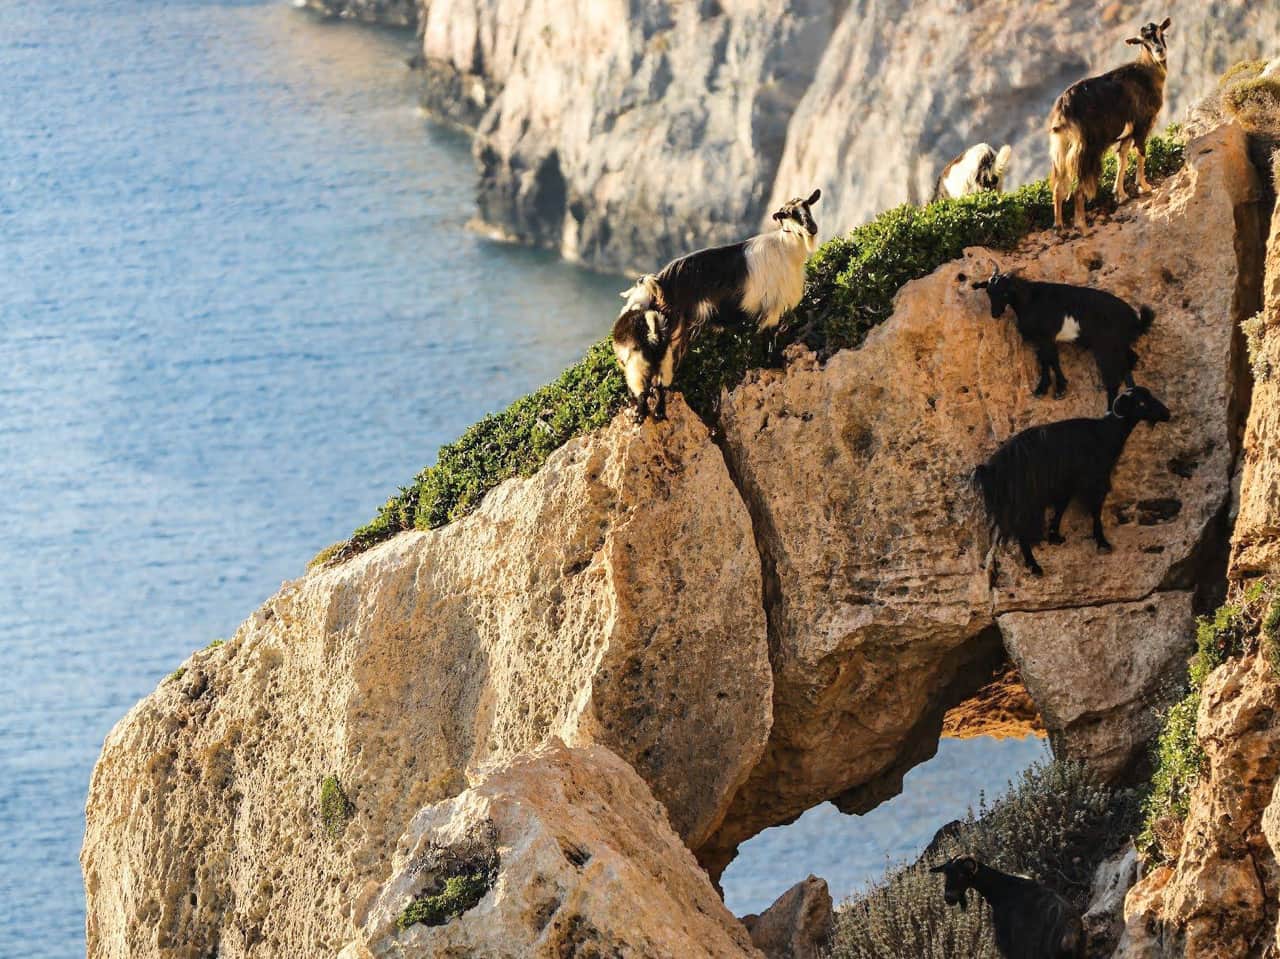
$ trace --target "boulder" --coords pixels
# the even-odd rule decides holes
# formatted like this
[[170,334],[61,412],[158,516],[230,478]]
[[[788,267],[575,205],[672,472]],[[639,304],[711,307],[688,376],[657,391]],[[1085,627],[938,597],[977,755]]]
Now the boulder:
[[[732,917],[687,848],[667,824],[665,810],[634,771],[603,746],[569,749],[555,739],[482,773],[474,785],[456,797],[424,808],[412,819],[396,846],[389,879],[355,907],[359,938],[346,946],[349,956],[396,957],[482,956],[486,959],[557,959],[567,956],[667,957],[687,959],[759,959],[744,928]],[[429,917],[432,924],[407,922],[406,908],[443,888],[443,876],[476,877],[476,893]]]
[[1110,955],[1117,946],[1125,928],[1124,903],[1126,894],[1137,880],[1139,865],[1137,852],[1131,843],[1117,853],[1103,861],[1095,873],[1089,901],[1083,919],[1090,955]]
[[762,914],[742,917],[742,923],[749,932],[751,941],[768,959],[823,959],[834,934],[834,915],[833,904],[826,881],[811,875],[789,889]]
[[[369,883],[385,881],[389,849],[416,811],[465,790],[468,768],[531,749],[550,737],[607,745],[638,771],[664,806],[676,834],[695,848],[719,825],[732,794],[760,756],[771,721],[771,682],[758,560],[748,515],[703,424],[678,400],[668,423],[637,429],[620,416],[611,427],[560,448],[534,477],[501,485],[470,517],[436,531],[406,533],[339,566],[285,585],[222,647],[202,652],[121,720],[108,738],[91,783],[83,856],[91,956],[131,956],[323,954],[350,939],[352,906]],[[320,813],[325,787],[339,814]]]

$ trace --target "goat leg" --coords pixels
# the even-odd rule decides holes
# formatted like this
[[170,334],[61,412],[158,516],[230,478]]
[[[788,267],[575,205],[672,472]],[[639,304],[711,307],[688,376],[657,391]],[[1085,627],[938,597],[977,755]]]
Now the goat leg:
[[666,390],[664,385],[660,383],[655,383],[652,389],[656,398],[653,408],[653,419],[657,422],[666,421]]
[[1053,545],[1059,545],[1065,542],[1060,532],[1060,523],[1070,500],[1065,501],[1060,501],[1053,504],[1053,511],[1048,532],[1046,536],[1046,541]]
[[1055,380],[1055,398],[1060,399],[1066,395],[1068,383],[1066,378],[1061,369],[1059,355],[1055,349],[1052,355],[1051,364]]
[[1050,380],[1050,370],[1053,362],[1049,350],[1043,348],[1036,350],[1039,372],[1039,379],[1033,391],[1033,395],[1037,397],[1044,396],[1049,388]]
[[1100,552],[1108,553],[1112,552],[1112,546],[1106,538],[1102,522],[1102,499],[1095,499],[1090,505],[1093,527],[1092,534]]
[[1117,150],[1118,160],[1114,192],[1116,205],[1124,204],[1128,199],[1124,182],[1128,164],[1129,155],[1133,143],[1132,139],[1125,139],[1120,141]]
[[648,410],[648,397],[651,387],[647,385],[643,390],[634,396],[634,423],[639,425],[644,423]]
[[1025,539],[1020,539],[1019,542],[1022,557],[1030,573],[1034,576],[1039,577],[1043,575],[1043,570],[1037,562],[1034,556],[1030,542]]
[[1147,180],[1145,174],[1145,169],[1146,161],[1145,150],[1146,146],[1144,144],[1137,148],[1136,175],[1137,184],[1136,189],[1139,194],[1153,192],[1153,188]]

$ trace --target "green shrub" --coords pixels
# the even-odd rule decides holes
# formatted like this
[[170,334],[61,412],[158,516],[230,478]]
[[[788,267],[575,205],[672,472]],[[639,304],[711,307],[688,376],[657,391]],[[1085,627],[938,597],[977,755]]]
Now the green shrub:
[[1280,131],[1280,76],[1266,77],[1255,77],[1238,81],[1226,87],[1221,93],[1223,106],[1229,114],[1238,120],[1245,129],[1252,131]]
[[924,860],[896,870],[841,906],[831,959],[895,959],[902,956],[924,959],[994,959],[998,956],[991,936],[989,911],[977,895],[970,897],[970,909],[963,911],[944,905],[941,878],[928,872],[928,867],[963,852],[1006,872],[1027,874],[1055,889],[1080,906],[1084,904],[1096,866],[1129,838],[1137,824],[1138,799],[1133,791],[1114,791],[1100,784],[1082,763],[1054,762],[1032,766],[990,807],[983,801]]
[[475,907],[488,891],[492,883],[490,874],[482,869],[445,878],[441,892],[416,898],[405,908],[397,919],[397,927],[402,931],[418,923],[430,926],[442,925]]
[[[907,205],[888,211],[871,222],[823,245],[809,262],[806,294],[789,325],[795,336],[824,356],[860,344],[869,330],[891,315],[893,297],[906,282],[923,276],[960,255],[966,246],[981,245],[1010,249],[1029,232],[1052,225],[1052,206],[1047,184],[1042,181],[1005,194],[988,193],[916,207]],[[565,441],[607,424],[626,400],[625,386],[607,338],[594,344],[582,361],[565,371],[557,380],[476,423],[455,441],[440,448],[436,462],[384,503],[372,521],[356,530],[349,540],[325,549],[311,565],[338,562],[408,528],[435,528],[467,515],[490,489],[508,478],[533,474]],[[706,419],[713,420],[722,390],[736,386],[748,370],[764,365],[761,340],[748,330],[706,332],[687,355],[674,383],[691,407]],[[1166,175],[1184,164],[1184,149],[1176,129],[1150,142],[1148,169],[1152,178]],[[1104,176],[1104,193],[1108,191],[1116,173],[1113,159]]]
[[1229,68],[1219,77],[1219,89],[1225,89],[1239,82],[1255,79],[1264,70],[1268,63],[1266,59],[1242,60]]
[[320,820],[331,839],[336,839],[342,834],[347,822],[354,812],[354,807],[349,800],[336,775],[329,775],[322,781],[320,793]]

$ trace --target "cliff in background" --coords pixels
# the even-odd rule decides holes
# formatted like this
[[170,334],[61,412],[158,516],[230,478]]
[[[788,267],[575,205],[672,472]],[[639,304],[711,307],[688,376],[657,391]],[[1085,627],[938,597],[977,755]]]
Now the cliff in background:
[[1260,56],[1280,32],[1280,6],[1248,0],[1170,0],[1158,11],[1128,0],[1101,4],[1086,0],[1028,4],[1017,0],[793,0],[701,0],[694,2],[423,0],[421,19],[425,104],[433,111],[475,128],[480,218],[508,237],[558,250],[567,258],[603,268],[647,270],[697,246],[735,240],[755,230],[779,202],[820,185],[825,194],[818,218],[826,237],[839,234],[897,203],[928,199],[940,168],[963,148],[980,141],[1014,144],[1012,184],[1038,179],[1047,172],[1044,120],[1056,95],[1077,78],[1130,60],[1124,40],[1149,18],[1171,15],[1171,65],[1163,120],[1175,120],[1210,90],[1219,74],[1238,59]]
[[1249,383],[1237,324],[1259,309],[1266,197],[1239,128],[1227,125],[1188,145],[1188,167],[1087,235],[1068,242],[1036,234],[999,262],[1037,276],[1096,284],[1154,307],[1157,322],[1141,343],[1139,378],[1174,410],[1173,422],[1135,433],[1117,470],[1106,518],[1115,553],[1098,557],[1080,516],[1068,515],[1065,546],[1041,549],[1046,578],[1030,579],[1009,555],[994,581],[979,566],[987,547],[963,476],[1004,438],[1031,424],[1102,410],[1092,361],[1076,350],[1062,358],[1073,389],[1065,401],[1031,398],[1034,362],[1009,323],[991,321],[985,297],[966,284],[994,255],[979,249],[902,288],[891,320],[825,364],[798,349],[785,369],[758,372],[723,398],[713,432],[676,399],[670,423],[634,428],[624,417],[560,447],[535,475],[496,487],[473,514],[440,529],[409,532],[282,588],[225,645],[197,653],[113,729],[93,776],[84,852],[91,957],[210,955],[485,956],[637,955],[758,956],[692,856],[715,877],[746,838],[826,800],[857,813],[898,792],[905,771],[934,752],[946,713],[1015,661],[1058,751],[1122,778],[1140,761],[1189,650],[1197,592],[1218,580]]

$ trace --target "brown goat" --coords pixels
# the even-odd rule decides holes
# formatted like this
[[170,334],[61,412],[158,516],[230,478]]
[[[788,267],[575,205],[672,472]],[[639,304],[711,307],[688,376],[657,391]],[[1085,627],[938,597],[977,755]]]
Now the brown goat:
[[1125,43],[1141,46],[1137,61],[1103,74],[1073,83],[1056,101],[1049,119],[1051,164],[1050,182],[1053,193],[1055,227],[1063,228],[1063,206],[1075,183],[1075,225],[1086,226],[1085,203],[1097,195],[1105,153],[1114,146],[1118,149],[1118,169],[1115,192],[1117,203],[1125,202],[1124,180],[1131,148],[1137,151],[1137,192],[1151,192],[1145,175],[1146,145],[1163,102],[1164,85],[1167,72],[1167,48],[1164,36],[1172,21],[1167,17],[1161,24],[1149,23],[1142,28],[1140,36],[1127,39]]

